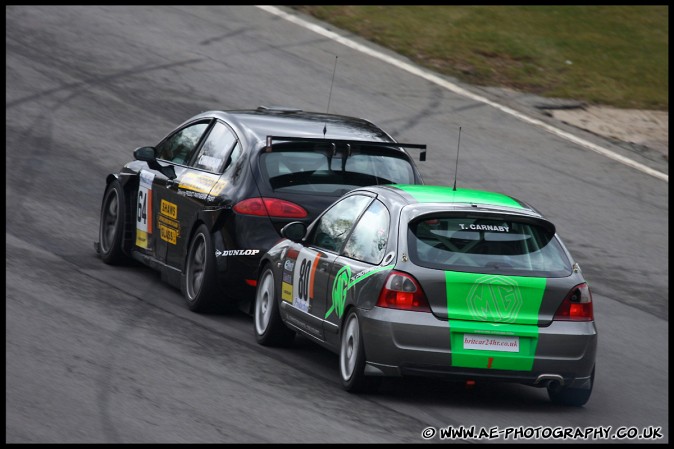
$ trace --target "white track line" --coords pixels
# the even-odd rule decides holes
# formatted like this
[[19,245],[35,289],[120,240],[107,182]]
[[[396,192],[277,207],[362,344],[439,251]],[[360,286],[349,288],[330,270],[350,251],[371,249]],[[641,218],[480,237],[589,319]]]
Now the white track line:
[[668,183],[668,175],[595,144],[536,119],[520,113],[510,108],[468,91],[429,72],[372,49],[315,24],[306,21],[297,16],[289,14],[273,6],[255,5],[259,8],[328,38],[353,49],[388,63],[427,80],[460,95],[486,104],[513,116],[523,121],[542,128],[551,133],[628,166],[664,181]]

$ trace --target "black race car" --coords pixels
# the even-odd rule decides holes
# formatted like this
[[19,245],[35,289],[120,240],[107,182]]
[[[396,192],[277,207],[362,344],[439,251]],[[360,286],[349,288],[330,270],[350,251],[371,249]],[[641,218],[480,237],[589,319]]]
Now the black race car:
[[132,258],[161,272],[162,279],[182,290],[189,308],[194,311],[205,311],[218,304],[246,306],[255,292],[258,264],[262,255],[280,239],[280,229],[289,222],[298,220],[308,224],[345,192],[360,186],[398,183],[419,184],[423,182],[406,148],[419,148],[421,161],[425,159],[425,145],[398,143],[388,134],[370,122],[362,119],[331,114],[305,112],[297,109],[260,107],[254,110],[204,112],[185,121],[154,147],[140,147],[134,151],[135,160],[127,163],[119,173],[108,175],[101,208],[99,241],[94,244],[104,263],[115,264]]

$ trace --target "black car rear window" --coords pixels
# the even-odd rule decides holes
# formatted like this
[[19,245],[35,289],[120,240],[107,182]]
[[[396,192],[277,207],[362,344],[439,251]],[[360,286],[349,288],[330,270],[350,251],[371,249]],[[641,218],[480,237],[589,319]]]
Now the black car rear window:
[[480,217],[441,217],[426,216],[409,224],[408,239],[410,258],[416,265],[444,270],[511,275],[555,277],[564,277],[571,274],[572,267],[563,249],[553,233],[543,227],[527,222],[514,219],[492,219]]
[[358,187],[385,184],[415,184],[415,179],[411,163],[402,155],[384,151],[360,151],[349,154],[338,152],[334,155],[329,152],[300,151],[292,148],[281,150],[276,147],[273,152],[261,154],[260,165],[271,186],[274,191],[293,193],[305,193],[339,195]]

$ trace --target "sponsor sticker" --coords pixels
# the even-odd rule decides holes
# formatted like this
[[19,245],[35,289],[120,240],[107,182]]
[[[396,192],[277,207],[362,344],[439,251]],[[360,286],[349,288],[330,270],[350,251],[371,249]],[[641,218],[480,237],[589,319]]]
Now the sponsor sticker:
[[284,271],[282,274],[282,278],[283,282],[290,283],[288,284],[292,283],[292,273],[286,272]]
[[178,230],[159,224],[160,236],[161,239],[175,245],[177,242],[178,234]]
[[293,299],[292,291],[293,292],[292,284],[286,283],[287,282],[282,282],[282,291],[281,295],[282,299],[283,300],[287,302],[292,303]]
[[162,199],[160,203],[160,210],[161,214],[171,218],[176,219],[177,217],[177,213],[178,209],[176,204],[170,202],[163,199]]
[[464,334],[463,343],[464,349],[509,352],[519,352],[520,346],[519,341],[519,337],[513,336],[515,337],[488,335],[468,334]]
[[252,256],[258,254],[261,250],[253,249],[246,249],[244,250],[227,250],[223,251],[217,250],[215,252],[216,257],[239,256]]
[[176,221],[178,214],[178,209],[177,205],[164,199],[161,199],[160,204],[160,213],[158,219],[158,227],[160,231],[160,238],[167,242],[175,245],[180,234],[179,230],[180,226],[178,221]]
[[176,230],[179,229],[179,222],[175,220],[168,218],[165,216],[160,214],[158,217],[158,224],[163,226],[175,228]]
[[217,182],[219,178],[219,175],[213,175],[205,173],[199,173],[189,172],[182,177],[180,181],[179,188],[182,189],[189,190],[205,194],[208,194]]

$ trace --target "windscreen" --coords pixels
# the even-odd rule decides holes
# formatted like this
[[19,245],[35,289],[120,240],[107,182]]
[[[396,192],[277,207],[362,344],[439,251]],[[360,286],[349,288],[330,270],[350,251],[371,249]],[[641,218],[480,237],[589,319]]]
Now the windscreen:
[[541,226],[523,220],[478,217],[436,216],[425,216],[409,224],[408,237],[410,257],[415,264],[426,267],[445,270],[495,274],[530,276],[563,277],[570,275],[572,271],[570,262],[560,244],[552,232]]
[[273,190],[279,192],[325,194],[339,196],[357,187],[386,184],[415,184],[414,169],[405,154],[379,149],[365,149],[343,152],[300,150],[290,147],[284,150],[275,145],[273,152],[261,154],[261,167]]

